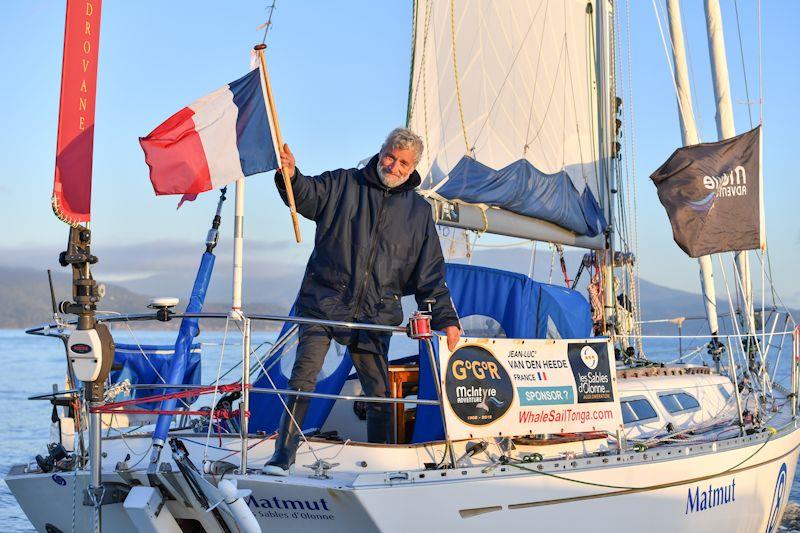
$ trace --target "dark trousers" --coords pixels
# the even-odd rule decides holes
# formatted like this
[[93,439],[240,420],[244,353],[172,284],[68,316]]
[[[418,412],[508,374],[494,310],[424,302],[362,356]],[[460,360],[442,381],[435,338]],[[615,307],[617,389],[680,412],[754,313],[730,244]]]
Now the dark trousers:
[[[316,325],[300,325],[298,346],[289,384],[290,389],[309,392],[314,390],[318,375],[322,367],[332,339],[332,334],[329,328]],[[350,355],[366,396],[389,397],[388,355],[361,351],[354,345],[349,347]],[[373,442],[388,442],[391,416],[391,404],[367,402],[368,441]]]

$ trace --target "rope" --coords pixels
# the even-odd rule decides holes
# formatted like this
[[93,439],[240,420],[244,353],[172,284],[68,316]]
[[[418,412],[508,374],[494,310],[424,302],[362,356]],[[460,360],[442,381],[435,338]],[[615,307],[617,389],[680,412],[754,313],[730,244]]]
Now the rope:
[[486,214],[486,209],[478,207],[481,213],[483,222],[483,228],[477,232],[479,236],[483,234],[488,230],[489,226],[488,218]]
[[568,274],[564,257],[563,248],[560,244],[555,244],[556,250],[558,251],[559,257],[560,266],[563,274],[566,287],[570,289],[571,281]]
[[[536,66],[533,77],[533,84],[531,96],[531,101],[529,111],[529,115],[527,123],[527,127],[525,136],[526,142],[523,149],[523,155],[525,155],[529,147],[527,141],[530,131],[533,114],[534,103],[538,85],[539,75],[538,77],[540,62],[541,64],[542,48],[543,41],[546,32],[541,30],[537,58]],[[543,24],[543,29],[547,21],[547,14],[549,6],[549,2],[545,2],[545,10]]]
[[512,248],[523,246],[533,243],[537,241],[524,240],[515,242],[503,244],[475,244],[476,247],[483,248],[495,249]]
[[[492,115],[494,109],[500,99],[501,94],[513,70],[517,60],[524,47],[539,12],[543,4],[539,4],[538,10],[534,14],[523,38],[522,41],[517,49],[494,99],[486,115],[486,118],[481,125],[476,135],[476,139],[479,138],[486,125],[487,125]],[[541,32],[542,38],[543,38],[545,32]]]
[[[565,62],[566,68],[566,75],[569,80],[569,84],[571,95],[572,109],[575,119],[575,131],[578,144],[581,173],[585,184],[588,186],[589,181],[587,177],[586,167],[586,163],[583,152],[582,134],[578,120],[579,113],[578,112],[577,98],[575,96],[575,81],[572,74],[569,44],[567,40],[565,47],[566,58]],[[595,174],[595,185],[599,192],[599,182],[597,174]],[[562,171],[565,166],[564,156],[562,153]],[[564,127],[564,135],[566,135],[566,127]],[[564,118],[566,121],[566,112],[564,112]],[[525,133],[527,138],[528,132]],[[567,144],[564,141],[564,146]]]
[[430,146],[428,120],[427,91],[427,69],[424,69],[425,65],[427,45],[427,41],[430,23],[432,4],[430,0],[427,2],[425,28],[423,38],[422,73],[423,97],[423,115],[425,142],[425,146],[428,148],[424,153],[429,169],[433,163],[430,157]]
[[[165,400],[185,398],[219,391],[224,392],[231,392],[241,390],[241,383],[232,383],[223,385],[212,385],[190,389],[172,393],[168,393],[141,398],[137,398],[115,402],[108,403],[89,408],[89,413],[112,413],[127,412],[118,409],[130,405],[136,405],[161,402]],[[173,414],[185,412],[180,410],[164,410],[164,414]],[[155,413],[158,411],[146,411],[150,413]]]
[[535,265],[536,249],[537,245],[537,241],[531,239],[531,253],[530,257],[528,273],[528,277],[533,278]]
[[[526,149],[532,142],[536,141],[544,128],[546,124],[545,120],[549,112],[555,92],[556,87],[556,83],[554,82],[548,98],[548,102],[543,114],[539,127],[532,138],[526,138],[525,143]],[[554,76],[554,80],[558,78],[562,63],[565,63],[562,60],[563,55],[566,48],[566,34],[562,37],[562,41],[556,66],[556,72]]]
[[451,27],[452,49],[453,70],[460,121],[467,155],[470,153],[470,145],[468,138],[465,122],[462,102],[457,64],[456,40],[455,17],[455,0],[450,0],[450,17]]

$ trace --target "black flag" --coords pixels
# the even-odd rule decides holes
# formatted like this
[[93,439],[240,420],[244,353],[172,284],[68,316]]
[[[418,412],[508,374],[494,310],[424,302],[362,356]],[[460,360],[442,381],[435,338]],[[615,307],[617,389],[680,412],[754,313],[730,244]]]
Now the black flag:
[[761,248],[764,243],[762,213],[760,158],[760,126],[750,131],[719,142],[698,144],[677,149],[663,165],[651,175],[661,202],[666,210],[672,226],[674,240],[689,256],[696,257],[719,252],[747,250]]

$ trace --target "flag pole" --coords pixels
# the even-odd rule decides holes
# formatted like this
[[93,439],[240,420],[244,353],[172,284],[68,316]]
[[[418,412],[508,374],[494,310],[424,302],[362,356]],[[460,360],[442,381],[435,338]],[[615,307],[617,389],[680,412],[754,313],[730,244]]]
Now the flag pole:
[[[258,44],[254,48],[259,57],[260,65],[266,93],[266,103],[274,129],[274,137],[278,146],[278,150],[275,155],[280,158],[280,151],[283,147],[283,143],[272,93],[271,86],[267,69],[264,54],[265,44]],[[285,169],[281,164],[281,171],[283,176],[285,188],[291,214],[295,237],[297,243],[301,243],[301,238],[295,203],[291,181]]]

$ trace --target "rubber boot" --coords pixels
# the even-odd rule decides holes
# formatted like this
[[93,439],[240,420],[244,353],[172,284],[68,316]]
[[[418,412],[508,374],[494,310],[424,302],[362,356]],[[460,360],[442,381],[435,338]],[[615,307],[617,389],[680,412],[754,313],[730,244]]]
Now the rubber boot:
[[266,475],[285,476],[289,475],[293,472],[296,453],[300,438],[300,431],[310,402],[310,398],[293,396],[287,400],[288,414],[285,410],[282,415],[276,440],[274,453],[261,470]]
[[367,439],[369,443],[373,443],[386,444],[390,442],[391,411],[382,409],[369,409],[367,413]]

